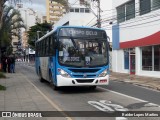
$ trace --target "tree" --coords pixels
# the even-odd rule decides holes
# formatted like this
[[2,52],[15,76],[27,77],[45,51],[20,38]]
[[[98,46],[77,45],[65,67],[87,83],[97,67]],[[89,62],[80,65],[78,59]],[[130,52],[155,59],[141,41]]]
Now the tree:
[[10,51],[11,52],[12,52],[10,48],[13,46],[11,44],[12,40],[12,36],[15,36],[20,37],[18,33],[17,32],[18,29],[21,28],[25,28],[24,23],[23,25],[23,21],[20,14],[18,10],[16,10],[12,7],[10,7],[6,6],[4,10],[3,15],[2,22],[6,24],[2,24],[0,31],[0,36],[1,36],[0,40],[1,44],[0,43],[1,47],[1,48],[5,48],[5,49]]
[[[21,2],[21,0],[0,0],[0,29],[2,32],[2,28],[3,24],[6,24],[2,22],[4,21],[2,20],[3,18],[3,14],[5,6],[6,5],[4,5],[6,1],[9,1],[14,3],[15,5],[17,2]],[[0,38],[0,64],[1,62],[1,53],[2,55],[1,50],[1,39],[3,38]],[[1,37],[1,36],[0,35],[0,37]]]
[[3,23],[2,19],[3,15],[3,13],[5,6],[5,2],[8,1],[11,3],[15,3],[14,4],[21,2],[21,0],[0,0],[0,30]]
[[[35,42],[38,38],[37,33],[39,36],[40,37],[41,37],[47,33],[47,32],[52,30],[52,25],[50,23],[44,22],[46,23],[40,23],[42,24],[39,23],[35,23],[37,24],[31,27],[30,28],[28,32],[27,30],[28,38],[28,43],[30,47],[34,49],[35,47]],[[36,32],[39,31],[39,33]]]

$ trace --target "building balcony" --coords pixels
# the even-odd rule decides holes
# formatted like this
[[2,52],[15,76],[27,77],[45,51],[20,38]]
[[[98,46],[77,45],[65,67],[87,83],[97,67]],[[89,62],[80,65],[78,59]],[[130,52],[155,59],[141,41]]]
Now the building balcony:
[[62,16],[64,14],[60,13],[50,13],[50,16]]
[[50,18],[51,21],[58,21],[60,19],[58,18]]
[[49,11],[63,11],[63,9],[59,8],[49,8]]

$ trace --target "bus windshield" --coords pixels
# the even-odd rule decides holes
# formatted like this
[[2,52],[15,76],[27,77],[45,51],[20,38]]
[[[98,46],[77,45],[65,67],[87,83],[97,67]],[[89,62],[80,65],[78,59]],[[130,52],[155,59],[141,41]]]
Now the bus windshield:
[[58,52],[59,50],[58,59],[60,64],[67,66],[84,67],[89,67],[102,66],[107,64],[108,62],[107,53],[108,55],[107,40],[105,39],[81,39],[65,38],[61,38],[59,39],[59,43]]

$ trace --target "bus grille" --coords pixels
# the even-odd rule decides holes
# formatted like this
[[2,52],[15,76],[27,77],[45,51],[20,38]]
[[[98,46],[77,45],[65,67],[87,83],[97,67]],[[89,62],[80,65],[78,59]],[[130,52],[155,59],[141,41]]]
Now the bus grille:
[[95,73],[99,71],[101,69],[68,69],[71,71],[75,73]]
[[[76,78],[84,78],[84,76],[82,73],[82,75],[74,74],[73,76]],[[94,78],[96,77],[96,74],[91,74],[93,75],[87,75],[85,78]]]
[[95,80],[93,79],[77,79],[75,80],[79,83],[91,83]]

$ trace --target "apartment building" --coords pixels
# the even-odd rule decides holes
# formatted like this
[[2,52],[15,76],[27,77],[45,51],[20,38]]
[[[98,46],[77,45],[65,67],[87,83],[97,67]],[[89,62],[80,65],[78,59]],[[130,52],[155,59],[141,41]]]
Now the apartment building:
[[59,22],[59,20],[63,15],[65,13],[65,9],[64,9],[63,5],[62,5],[59,3],[55,2],[51,0],[46,0],[46,10],[47,8],[46,12],[47,22],[53,24],[57,23],[58,20]]
[[112,39],[113,43],[112,64],[112,70],[115,72],[134,74],[138,75],[143,76],[157,77],[160,78],[160,0],[113,0],[113,10],[114,8],[113,16],[116,16],[115,21],[113,21],[113,25],[112,30],[113,34]]
[[47,21],[47,17],[46,16],[42,16],[42,23],[45,23]]

